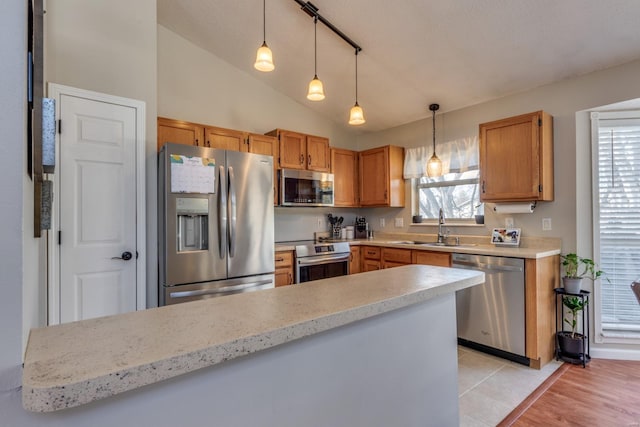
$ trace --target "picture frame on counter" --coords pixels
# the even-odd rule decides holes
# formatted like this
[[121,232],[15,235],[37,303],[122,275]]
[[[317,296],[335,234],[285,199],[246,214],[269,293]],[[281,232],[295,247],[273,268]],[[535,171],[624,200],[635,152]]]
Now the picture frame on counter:
[[494,228],[491,235],[491,243],[496,246],[500,246],[517,247],[520,245],[521,229],[519,228]]

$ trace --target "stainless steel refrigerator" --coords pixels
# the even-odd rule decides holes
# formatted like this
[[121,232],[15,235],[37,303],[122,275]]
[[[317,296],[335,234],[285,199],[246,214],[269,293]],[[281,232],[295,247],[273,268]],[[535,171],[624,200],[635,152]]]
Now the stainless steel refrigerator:
[[177,144],[166,143],[159,154],[158,192],[159,212],[159,306],[274,287],[274,255],[273,158],[269,156]]

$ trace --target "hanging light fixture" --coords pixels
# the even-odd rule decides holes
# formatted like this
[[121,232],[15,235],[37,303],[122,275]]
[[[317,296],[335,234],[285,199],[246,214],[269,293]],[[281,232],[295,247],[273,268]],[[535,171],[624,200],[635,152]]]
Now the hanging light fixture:
[[257,51],[256,60],[254,66],[257,70],[265,72],[269,72],[274,70],[275,66],[273,62],[272,52],[266,43],[266,0],[263,0],[263,43]]
[[350,109],[349,125],[360,125],[366,122],[363,112],[362,108],[358,105],[358,73],[357,62],[359,50],[357,47],[355,50],[355,105]]
[[318,79],[317,72],[317,23],[318,19],[317,14],[314,18],[314,56],[315,54],[314,63],[314,77],[309,84],[307,98],[313,101],[320,101],[325,98],[322,81]]
[[431,157],[427,163],[427,173],[429,177],[437,177],[442,175],[442,161],[437,157],[435,147],[436,147],[435,126],[435,116],[436,112],[439,108],[439,104],[430,104],[429,108],[433,113],[433,153]]

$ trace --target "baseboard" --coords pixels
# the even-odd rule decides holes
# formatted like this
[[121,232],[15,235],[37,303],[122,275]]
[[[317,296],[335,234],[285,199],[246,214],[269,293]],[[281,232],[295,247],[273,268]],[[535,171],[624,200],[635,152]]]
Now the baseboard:
[[620,349],[601,348],[597,348],[591,347],[590,354],[592,358],[606,359],[623,360],[627,360],[640,361],[640,350]]

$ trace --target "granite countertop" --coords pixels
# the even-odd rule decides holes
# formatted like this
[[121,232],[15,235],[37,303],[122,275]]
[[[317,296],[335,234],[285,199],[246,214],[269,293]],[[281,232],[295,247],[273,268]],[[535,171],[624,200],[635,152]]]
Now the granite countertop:
[[302,284],[191,302],[31,330],[24,363],[22,396],[24,409],[37,412],[48,412],[77,406],[193,371],[386,312],[421,302],[484,282],[484,274],[479,272],[420,265],[412,265],[322,280]]
[[[352,245],[362,245],[400,248],[418,250],[443,252],[510,257],[528,259],[535,259],[561,254],[561,248],[560,239],[548,238],[534,238],[522,239],[526,242],[519,247],[501,247],[487,243],[490,238],[479,236],[460,236],[460,246],[436,246],[411,243],[415,241],[422,242],[435,242],[435,236],[404,233],[393,234],[382,235],[373,239],[363,239],[341,240]],[[290,243],[276,243],[275,250],[280,251],[294,250],[295,246]]]

